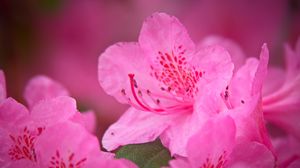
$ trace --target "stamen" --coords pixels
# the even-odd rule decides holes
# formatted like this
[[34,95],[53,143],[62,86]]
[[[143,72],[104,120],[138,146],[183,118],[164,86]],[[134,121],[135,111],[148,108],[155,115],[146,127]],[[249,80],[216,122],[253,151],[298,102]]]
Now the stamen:
[[[139,105],[144,109],[148,111],[152,111],[159,112],[165,111],[162,109],[157,109],[149,107],[148,106],[145,102],[142,103],[139,99],[135,91],[134,87],[136,86],[137,89],[137,85],[134,79],[134,74],[128,74],[128,75],[130,79],[131,88],[132,92],[134,98],[138,104]],[[143,99],[142,100],[143,102]]]
[[228,109],[232,109],[233,107],[229,99],[229,86],[226,86],[226,88],[225,92],[220,94],[221,98],[222,97],[224,102]]
[[[176,98],[161,95],[157,94],[152,95],[154,94],[149,90],[144,90],[139,88],[139,89],[136,93],[136,89],[134,88],[138,88],[138,86],[135,81],[134,76],[134,74],[128,74],[128,75],[130,79],[130,83],[131,87],[132,95],[134,99],[137,104],[133,103],[130,98],[126,98],[128,99],[128,103],[134,107],[134,108],[145,111],[148,111],[161,114],[168,114],[180,111],[185,111],[189,110],[189,112],[192,108],[191,104],[183,102],[181,101],[178,106],[178,104],[173,106],[163,107],[161,106],[160,99],[158,98],[163,98],[174,101],[179,101],[178,98],[174,99]],[[155,105],[159,107],[160,108],[151,107],[147,102],[145,98],[143,93],[147,93],[146,94],[152,101],[154,106]],[[124,93],[123,89],[121,92]],[[157,96],[159,97],[154,97],[154,95]],[[136,87],[134,86],[136,83]]]

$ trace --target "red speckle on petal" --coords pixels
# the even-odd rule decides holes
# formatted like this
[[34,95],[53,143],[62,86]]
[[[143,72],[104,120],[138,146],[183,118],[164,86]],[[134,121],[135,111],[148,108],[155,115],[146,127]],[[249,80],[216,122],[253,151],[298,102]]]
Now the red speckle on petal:
[[221,154],[217,160],[213,161],[209,158],[207,158],[205,162],[199,167],[202,168],[224,168],[226,162],[225,155],[226,157],[226,153],[224,150],[223,154]]
[[[56,150],[56,151],[55,155],[51,157],[51,159],[49,163],[49,168],[81,168],[83,167],[85,162],[88,159],[84,157],[85,158],[80,159],[75,159],[75,153],[71,153],[65,157],[61,156],[59,150]],[[65,159],[66,158],[68,159]]]
[[19,135],[14,135],[10,134],[9,136],[13,143],[12,144],[8,152],[8,154],[12,160],[19,160],[23,159],[32,160],[30,161],[36,162],[36,158],[34,146],[35,141],[36,137],[40,135],[40,132],[38,128],[35,135],[32,131],[31,133],[27,127],[24,127],[24,128]]
[[187,98],[193,98],[197,92],[198,90],[196,83],[198,82],[198,81],[202,76],[202,72],[198,70],[194,67],[190,66],[187,65],[186,59],[184,55],[185,51],[183,45],[179,45],[178,47],[174,47],[174,51],[173,51],[169,53],[164,53],[160,51],[158,52],[159,56],[158,55],[157,60],[161,66],[156,67],[152,65],[151,66],[152,71],[151,74],[155,74],[155,78],[166,86],[172,88],[172,92],[177,96],[179,96]]

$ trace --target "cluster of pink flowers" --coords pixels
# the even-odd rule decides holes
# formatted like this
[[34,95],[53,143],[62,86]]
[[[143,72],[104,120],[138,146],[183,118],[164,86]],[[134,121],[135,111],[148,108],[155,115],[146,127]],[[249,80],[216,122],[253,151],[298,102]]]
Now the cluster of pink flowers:
[[[95,124],[95,117],[92,111],[82,113],[77,110],[76,102],[64,87],[45,76],[38,76],[30,80],[24,91],[24,96],[27,106],[6,95],[6,86],[4,74],[0,70],[0,167],[23,167],[78,168],[89,167],[133,168],[138,166],[126,159],[115,159],[113,151],[124,145],[152,142],[159,139],[170,152],[173,158],[169,163],[170,168],[191,168],[260,167],[264,168],[275,167],[300,167],[300,83],[300,40],[296,45],[295,50],[286,45],[285,55],[286,70],[274,67],[268,67],[269,55],[267,45],[263,44],[258,58],[245,56],[241,48],[231,40],[220,37],[212,36],[206,38],[196,44],[191,40],[185,28],[175,17],[162,13],[154,13],[143,23],[138,42],[117,43],[106,49],[99,58],[98,72],[99,82],[102,87],[108,94],[113,96],[120,102],[131,106],[121,117],[118,121],[109,127],[102,138],[102,145],[108,152],[102,151],[98,139],[94,134]],[[282,129],[285,134],[278,136],[274,136],[269,133],[274,127]],[[271,124],[269,131],[266,127]]]
[[28,106],[24,106],[11,97],[6,98],[6,87],[4,74],[0,70],[0,148],[0,167],[18,168],[22,167],[27,168],[45,167],[54,168],[109,167],[114,168],[124,167],[125,168],[136,167],[134,164],[122,159],[118,160],[114,159],[112,154],[101,151],[98,139],[93,135],[95,123],[94,113],[90,111],[81,114],[76,107],[76,101],[68,95],[68,91],[59,84],[44,76],[38,76],[32,79],[25,88],[24,96]]
[[[220,37],[208,37],[197,44],[192,41],[183,25],[175,17],[162,13],[155,13],[144,22],[137,42],[125,43],[118,43],[109,47],[99,58],[98,74],[100,84],[105,91],[116,98],[119,102],[131,105],[118,121],[109,127],[102,140],[104,148],[110,151],[114,150],[123,145],[149,142],[159,138],[164,146],[168,148],[174,158],[169,164],[170,167],[182,168],[189,167],[193,168],[234,167],[300,167],[300,127],[299,123],[300,113],[300,40],[294,50],[287,46],[285,55],[286,61],[286,70],[268,67],[269,55],[267,44],[263,45],[258,59],[254,57],[246,57],[238,45],[231,41]],[[268,122],[284,130],[285,134],[279,137],[270,136],[266,126]]]

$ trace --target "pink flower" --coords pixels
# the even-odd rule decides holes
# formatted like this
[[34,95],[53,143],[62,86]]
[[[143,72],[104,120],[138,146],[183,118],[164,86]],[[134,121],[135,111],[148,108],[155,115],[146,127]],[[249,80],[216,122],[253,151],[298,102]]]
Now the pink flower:
[[[267,75],[267,68],[269,56],[268,50],[265,44],[263,47],[260,56],[260,60],[252,57],[246,58],[246,57],[240,47],[232,41],[230,40],[215,36],[212,36],[205,39],[200,43],[199,47],[203,47],[209,45],[215,44],[219,44],[227,48],[231,56],[235,66],[234,74],[232,79],[229,85],[222,94],[223,100],[230,112],[231,111],[230,115],[234,118],[237,125],[237,131],[239,136],[243,137],[243,139],[255,139],[260,142],[266,145],[273,151],[272,145],[266,131],[265,124],[262,111],[261,93],[264,82]],[[197,103],[201,104],[208,104],[205,101]],[[216,101],[212,105],[221,104]],[[219,105],[219,108],[223,106]]]
[[300,140],[300,124],[299,122],[300,114],[300,55],[300,38],[296,45],[295,51],[288,46],[286,46],[285,52],[286,72],[279,68],[272,68],[266,82],[264,95],[263,100],[263,105],[264,115],[267,120],[273,123],[279,127],[285,130],[286,132],[295,136]]
[[0,156],[1,160],[0,165],[5,167],[6,166],[12,166],[21,162],[21,164],[26,161],[30,161],[32,164],[36,162],[35,145],[36,140],[48,126],[54,125],[54,124],[68,120],[77,112],[76,107],[76,103],[72,98],[66,97],[59,97],[45,101],[41,101],[34,106],[30,112],[21,104],[17,102],[12,98],[8,98],[2,102],[0,106],[0,114],[1,118],[0,122],[1,128],[0,132],[1,146],[2,150]]
[[[40,76],[31,80],[25,90],[25,97],[29,105],[30,110],[12,98],[5,98],[0,103],[0,123],[1,127],[0,132],[1,149],[0,154],[0,166],[18,167],[26,165],[30,167],[37,165],[37,158],[35,150],[35,143],[39,136],[49,127],[69,120],[73,120],[74,117],[78,112],[76,108],[76,103],[74,99],[65,95],[66,91],[56,83],[45,77]],[[2,74],[0,88],[5,88],[3,72]],[[6,90],[0,94],[4,97]],[[84,118],[80,117],[80,121],[86,120]]]
[[[99,86],[97,78],[97,61],[99,52],[104,50],[110,42],[120,36],[119,29],[120,25],[128,22],[129,14],[126,9],[120,8],[111,8],[116,6],[99,0],[77,1],[62,1],[57,10],[53,14],[49,15],[42,14],[38,21],[38,26],[36,31],[41,33],[38,34],[39,46],[35,52],[35,59],[32,60],[33,68],[31,72],[47,74],[62,83],[75,98],[81,104],[101,113],[102,125],[110,123],[120,115],[128,107],[120,104],[106,94]],[[127,29],[132,31],[131,26]],[[124,19],[120,19],[121,14]]]
[[[254,157],[260,152],[266,153],[269,160],[267,165],[274,165],[273,147],[267,134],[263,117],[261,98],[261,92],[263,81],[267,72],[268,57],[269,57],[266,45],[263,45],[259,60],[250,57],[243,66],[236,71],[228,87],[226,87],[221,95],[216,93],[212,90],[200,98],[195,105],[195,110],[201,119],[206,118],[206,120],[212,120],[221,116],[229,116],[234,122],[234,132],[232,136],[234,136],[234,140],[228,140],[230,143],[232,148],[226,144],[227,140],[226,137],[230,137],[232,127],[226,128],[228,123],[223,124],[216,119],[215,123],[219,123],[220,126],[217,131],[214,126],[208,126],[202,125],[200,131],[198,131],[198,137],[207,134],[206,132],[211,132],[211,134],[221,134],[215,137],[216,140],[211,140],[203,139],[203,141],[194,139],[198,146],[206,146],[198,148],[202,158],[190,158],[201,165],[193,166],[190,167],[199,167],[204,164],[204,162],[208,156],[205,152],[210,151],[214,157],[212,161],[207,161],[206,165],[212,164],[215,166],[222,164],[227,165],[224,163],[218,163],[218,160],[221,156],[220,151],[224,151],[225,147],[229,158],[225,159],[230,163],[231,167],[245,165],[251,165],[248,167],[259,165],[260,162],[253,162],[260,159]],[[196,155],[195,154],[195,146],[193,146],[194,151],[187,155],[189,157],[201,157]],[[208,150],[205,148],[208,143],[216,141],[214,144],[208,146],[213,149]],[[228,133],[228,135],[223,136],[219,131]],[[250,151],[247,154],[242,152],[246,150]],[[254,159],[247,161],[248,157]],[[224,140],[224,146],[220,146]],[[226,129],[226,131],[222,131],[222,129]],[[219,153],[215,151],[219,149]],[[222,135],[222,138],[217,137]],[[217,140],[222,139],[222,142]],[[257,150],[259,152],[253,153]]]
[[185,146],[189,137],[199,128],[198,124],[200,120],[193,111],[196,98],[201,96],[213,86],[215,91],[219,93],[227,86],[232,75],[233,65],[231,62],[228,52],[221,47],[217,46],[212,46],[204,48],[200,50],[196,49],[194,44],[189,37],[186,30],[176,18],[163,13],[155,13],[146,20],[143,25],[140,34],[138,43],[118,43],[108,48],[99,58],[99,81],[104,90],[122,103],[127,103],[132,106],[120,119],[107,130],[103,138],[103,145],[108,150],[113,150],[122,145],[152,141],[160,137],[164,145],[168,146],[172,154],[186,155]]
[[198,45],[199,48],[206,47],[210,45],[220,45],[228,50],[229,53],[231,57],[231,59],[234,64],[234,74],[243,64],[244,66],[247,57],[246,56],[246,55],[242,49],[239,44],[232,40],[227,38],[215,35],[212,35],[205,37],[203,40],[202,39]]
[[[269,0],[255,0],[250,2],[246,0],[229,0],[225,1],[215,0],[202,0],[200,1],[192,1],[191,6],[184,14],[184,23],[190,31],[191,37],[196,40],[200,40],[211,34],[215,34],[229,38],[239,43],[248,55],[253,56],[257,53],[257,49],[262,43],[266,43],[270,46],[271,53],[277,52],[276,47],[280,45],[283,42],[280,33],[283,33],[282,27],[285,27],[284,31],[291,33],[291,30],[297,26],[290,24],[294,22],[299,22],[299,19],[288,16],[290,1],[279,0],[272,4]],[[289,23],[283,23],[287,18],[291,19]]]
[[40,167],[51,167],[55,168],[57,167],[61,168],[68,167],[76,167],[81,168],[85,167],[89,168],[104,167],[109,167],[114,168],[121,167],[125,168],[130,167],[137,167],[128,161],[122,160],[116,160],[108,156],[104,153],[100,151],[99,143],[97,137],[93,136],[88,132],[81,126],[72,122],[66,122],[57,124],[53,126],[46,129],[37,140],[35,146],[36,156],[38,159],[38,163]]
[[238,142],[237,138],[236,127],[234,120],[228,116],[224,116],[220,115],[220,116],[208,120],[198,132],[190,138],[187,147],[187,158],[178,158],[170,162],[171,168],[183,168],[181,167],[190,168],[208,168],[215,167],[220,168],[231,167],[261,167],[259,168],[268,167],[275,167],[275,161],[273,156],[271,152],[263,145],[259,143],[254,141],[244,142]]

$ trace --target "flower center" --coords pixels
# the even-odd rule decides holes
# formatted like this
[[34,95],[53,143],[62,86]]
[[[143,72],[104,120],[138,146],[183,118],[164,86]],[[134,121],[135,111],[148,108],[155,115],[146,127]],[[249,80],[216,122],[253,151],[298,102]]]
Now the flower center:
[[152,71],[150,75],[154,77],[163,84],[163,87],[171,93],[184,98],[185,99],[192,99],[197,94],[198,90],[197,84],[198,80],[202,77],[203,73],[194,67],[188,64],[184,55],[186,51],[181,44],[180,46],[174,48],[170,53],[166,52],[158,51],[158,55],[156,58],[156,65],[150,67]]
[[174,48],[171,53],[164,53],[159,51],[154,64],[150,66],[151,70],[150,75],[160,82],[158,87],[160,91],[153,92],[149,89],[140,87],[135,79],[135,74],[132,73],[128,74],[130,81],[130,87],[131,95],[127,95],[125,89],[121,90],[122,95],[125,97],[130,105],[140,110],[153,112],[161,114],[168,114],[180,111],[182,112],[191,111],[194,98],[198,91],[197,83],[204,73],[198,70],[193,66],[189,66],[184,56],[185,52],[181,44],[180,46]]
[[27,159],[35,162],[36,161],[36,157],[35,152],[34,145],[36,138],[36,137],[40,135],[43,129],[44,128],[37,128],[38,133],[37,135],[33,135],[28,129],[26,126],[22,131],[22,133],[18,135],[9,135],[11,140],[13,141],[13,143],[8,152],[8,154],[12,160],[14,160]]
[[49,168],[79,168],[83,167],[84,163],[86,162],[87,158],[83,158],[77,161],[76,162],[74,158],[75,154],[73,153],[69,153],[71,154],[67,156],[67,159],[63,158],[60,154],[58,150],[57,149],[55,155],[51,157],[50,164]]

